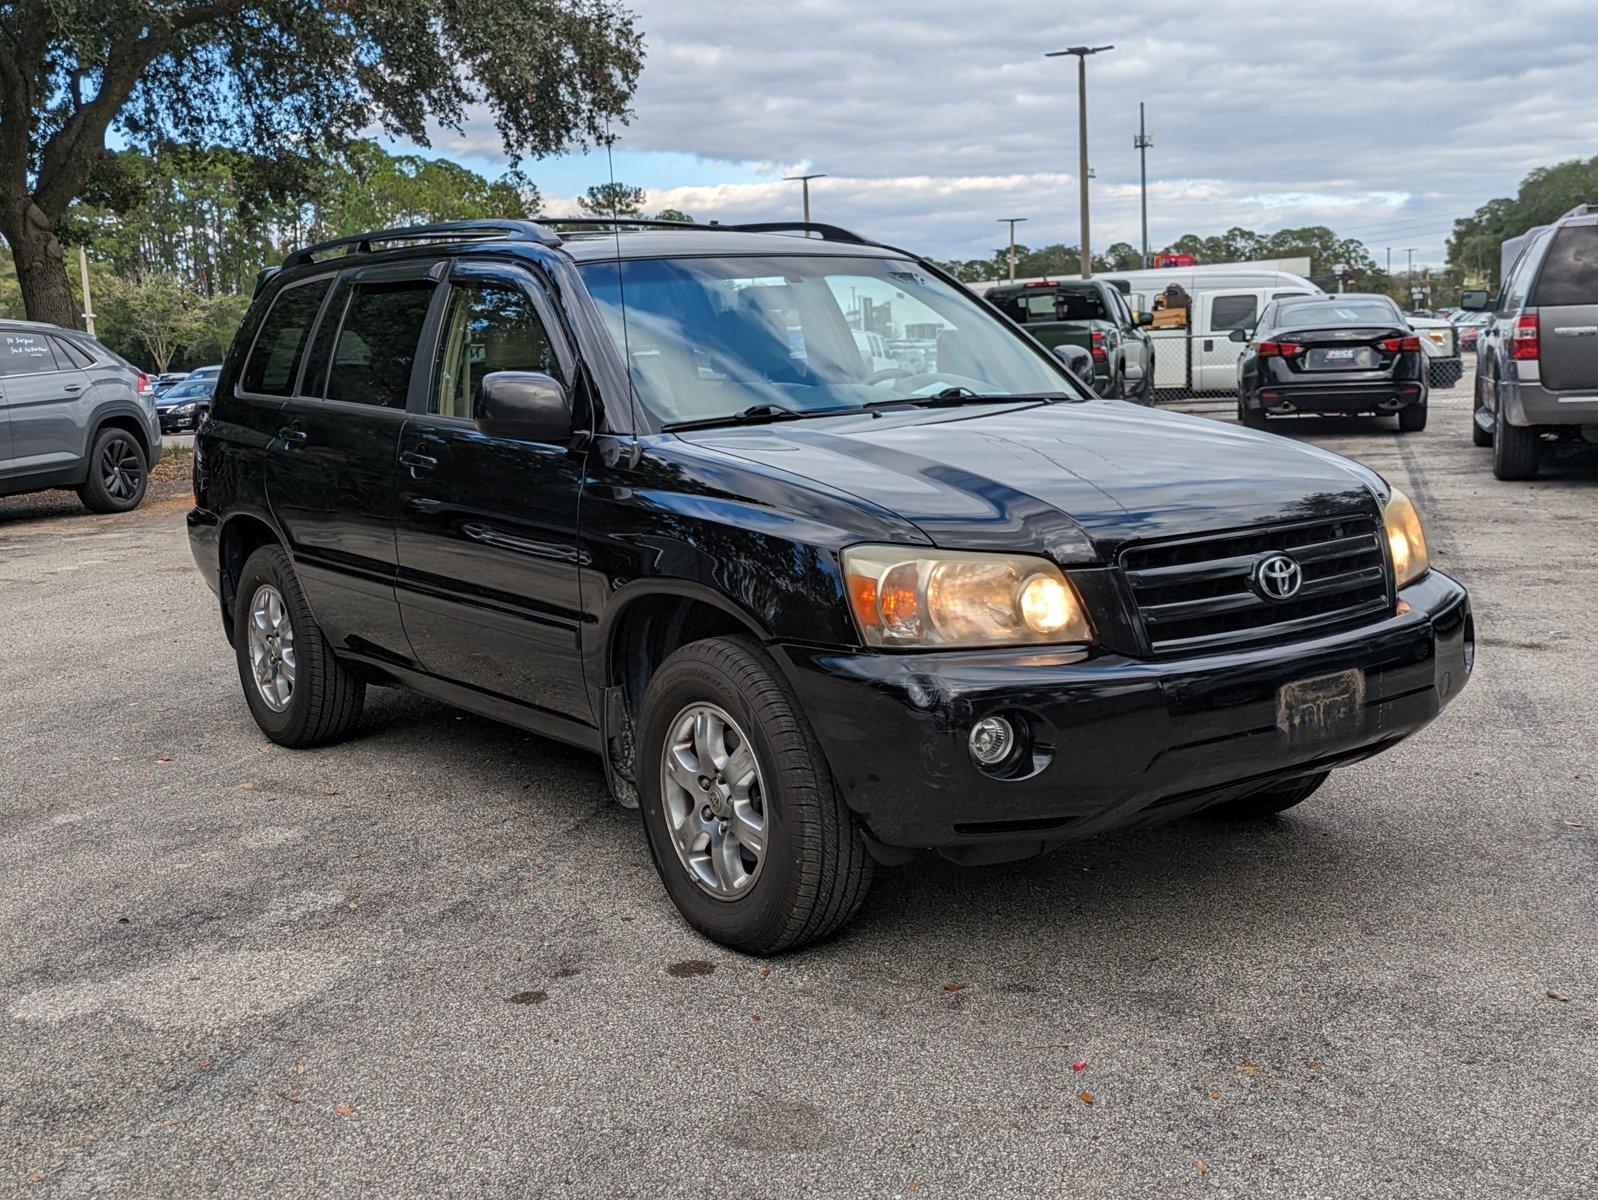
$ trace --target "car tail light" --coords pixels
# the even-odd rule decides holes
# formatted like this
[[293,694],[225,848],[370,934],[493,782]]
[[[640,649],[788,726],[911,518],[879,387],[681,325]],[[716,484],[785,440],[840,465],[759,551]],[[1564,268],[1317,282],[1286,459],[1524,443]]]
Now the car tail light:
[[1513,328],[1509,331],[1507,341],[1510,357],[1514,360],[1534,360],[1540,358],[1540,342],[1537,312],[1531,309],[1519,315]]
[[139,372],[137,376],[136,385],[136,390],[138,394],[143,395],[148,394],[152,390],[153,382],[150,376],[143,372]]
[[1055,282],[1047,279],[1039,280],[1026,282],[1023,287],[1028,289],[1037,288],[1052,288],[1056,286]]
[[1419,352],[1421,347],[1418,335],[1383,339],[1377,343],[1379,349],[1387,353],[1410,352]]
[[1305,348],[1300,343],[1288,342],[1265,341],[1258,344],[1257,353],[1259,357],[1278,357],[1291,358],[1303,353]]
[[1090,353],[1094,362],[1104,362],[1108,359],[1105,345],[1105,335],[1103,331],[1095,330],[1090,333]]

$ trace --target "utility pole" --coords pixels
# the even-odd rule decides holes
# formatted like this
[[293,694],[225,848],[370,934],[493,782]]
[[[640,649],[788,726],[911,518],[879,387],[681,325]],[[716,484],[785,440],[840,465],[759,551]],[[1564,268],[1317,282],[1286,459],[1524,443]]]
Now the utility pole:
[[1386,263],[1385,272],[1390,278],[1391,272],[1391,258],[1392,248],[1387,246],[1386,251]]
[[84,310],[82,314],[85,322],[85,332],[91,336],[95,335],[94,318],[90,288],[87,259],[85,247],[80,243],[78,250]]
[[1081,46],[1046,53],[1045,57],[1077,56],[1079,62],[1078,81],[1079,105],[1079,183],[1080,205],[1080,273],[1083,279],[1091,277],[1092,267],[1089,214],[1087,109],[1085,65],[1086,57],[1113,49],[1113,44],[1095,47]]
[[1024,222],[1028,218],[998,218],[999,223],[1007,223],[1009,227],[1009,281],[1014,282],[1016,278],[1017,261],[1016,256],[1016,238],[1015,227],[1017,223]]
[[1139,151],[1140,159],[1141,224],[1141,266],[1147,270],[1149,264],[1146,150],[1153,145],[1153,138],[1146,133],[1144,103],[1139,103],[1139,131],[1134,140],[1134,147]]
[[[825,174],[816,173],[789,177],[784,177],[785,181],[798,181],[802,182],[803,208],[803,219],[806,224],[810,223],[811,218],[810,199],[810,180],[826,178]],[[807,231],[805,236],[810,236]]]
[[1413,255],[1416,248],[1406,248],[1405,252],[1408,257],[1408,264],[1406,270],[1406,286],[1408,294],[1409,303],[1413,306],[1415,302],[1414,295]]

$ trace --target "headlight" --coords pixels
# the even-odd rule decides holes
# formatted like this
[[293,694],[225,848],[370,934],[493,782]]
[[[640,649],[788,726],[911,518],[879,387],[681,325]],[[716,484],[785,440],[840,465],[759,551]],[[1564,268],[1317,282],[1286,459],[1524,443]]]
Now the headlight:
[[1385,527],[1396,579],[1396,586],[1402,587],[1423,575],[1429,568],[1429,558],[1425,539],[1419,517],[1412,503],[1404,493],[1394,487],[1386,504],[1384,515]]
[[959,648],[1049,644],[1080,644],[1092,641],[1091,627],[1073,586],[1053,562],[1032,556],[962,552],[939,552],[903,546],[854,546],[841,552],[851,608],[864,640],[869,646]]

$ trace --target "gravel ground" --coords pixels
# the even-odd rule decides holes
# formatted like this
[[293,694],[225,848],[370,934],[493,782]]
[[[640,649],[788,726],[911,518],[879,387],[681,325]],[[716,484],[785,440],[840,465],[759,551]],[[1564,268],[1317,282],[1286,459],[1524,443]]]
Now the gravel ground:
[[1435,560],[1472,588],[1481,640],[1477,678],[1436,724],[1382,758],[1341,771],[1310,803],[1264,826],[1198,820],[1076,844],[1047,859],[981,870],[926,863],[885,871],[855,925],[835,942],[765,964],[728,954],[691,934],[665,902],[634,815],[609,804],[596,760],[405,693],[374,691],[358,739],[332,750],[292,753],[265,744],[247,715],[210,595],[189,561],[178,496],[117,519],[15,506],[0,509],[0,1196],[834,1195],[853,1196],[1592,1196],[1598,1187],[1593,1116],[1598,1104],[1598,930],[1595,910],[1598,462],[1569,461],[1535,484],[1498,484],[1467,437],[1468,382],[1435,398],[1431,429],[1399,438],[1390,424],[1305,423],[1289,431],[1365,460],[1411,493],[1429,522]]

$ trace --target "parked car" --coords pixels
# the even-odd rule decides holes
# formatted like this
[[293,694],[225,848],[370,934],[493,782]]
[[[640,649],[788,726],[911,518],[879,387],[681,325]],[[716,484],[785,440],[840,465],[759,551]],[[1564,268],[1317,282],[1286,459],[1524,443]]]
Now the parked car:
[[1256,429],[1265,428],[1268,417],[1295,414],[1397,414],[1401,431],[1417,432],[1426,426],[1428,393],[1425,356],[1419,338],[1392,300],[1380,294],[1342,294],[1318,298],[1289,298],[1271,302],[1252,331],[1235,331],[1231,340],[1247,344],[1238,366],[1238,417],[1243,424]]
[[214,378],[191,378],[164,391],[155,401],[163,433],[191,432],[197,429],[209,411],[215,383]]
[[1480,334],[1485,327],[1491,323],[1492,317],[1490,313],[1478,312],[1476,313],[1464,313],[1456,323],[1461,353],[1475,351]]
[[[637,806],[665,890],[691,925],[731,947],[769,954],[827,935],[859,908],[875,867],[931,851],[965,864],[1031,856],[1076,838],[1210,809],[1260,818],[1304,801],[1334,768],[1380,753],[1430,721],[1468,680],[1475,634],[1466,591],[1432,566],[1412,502],[1362,465],[1286,439],[1093,397],[1045,347],[930,263],[827,225],[686,226],[617,220],[563,233],[531,222],[466,222],[360,235],[295,252],[263,285],[229,353],[195,457],[190,536],[197,565],[216,594],[249,711],[267,737],[291,748],[334,742],[355,728],[369,684],[402,684],[489,718],[596,751],[617,798]],[[842,316],[853,295],[890,305],[893,331],[932,343],[924,371],[867,372]]]
[[189,372],[184,378],[189,381],[207,379],[214,379],[219,376],[222,368],[219,364],[198,367]]
[[87,508],[104,514],[134,509],[145,495],[149,466],[160,456],[162,441],[149,377],[85,333],[48,324],[0,319],[0,496],[64,487],[75,490]]
[[1455,386],[1462,376],[1463,368],[1457,331],[1451,322],[1440,318],[1411,315],[1405,318],[1408,325],[1419,337],[1421,350],[1425,358],[1426,378],[1429,388],[1449,388]]
[[1517,238],[1518,252],[1495,299],[1482,291],[1465,292],[1461,306],[1472,311],[1492,313],[1493,319],[1479,334],[1472,434],[1476,445],[1493,447],[1493,474],[1501,480],[1533,479],[1538,472],[1544,443],[1548,438],[1598,442],[1598,206],[1578,205],[1553,223]]
[[1154,380],[1152,343],[1144,327],[1150,324],[1149,316],[1134,317],[1119,289],[1099,280],[1052,281],[1040,280],[989,288],[984,297],[1047,346],[1075,345],[1089,351],[1095,368],[1094,390],[1100,395],[1152,404]]
[[158,398],[165,391],[183,381],[187,376],[182,372],[167,372],[155,375],[152,379],[151,391],[153,396]]

